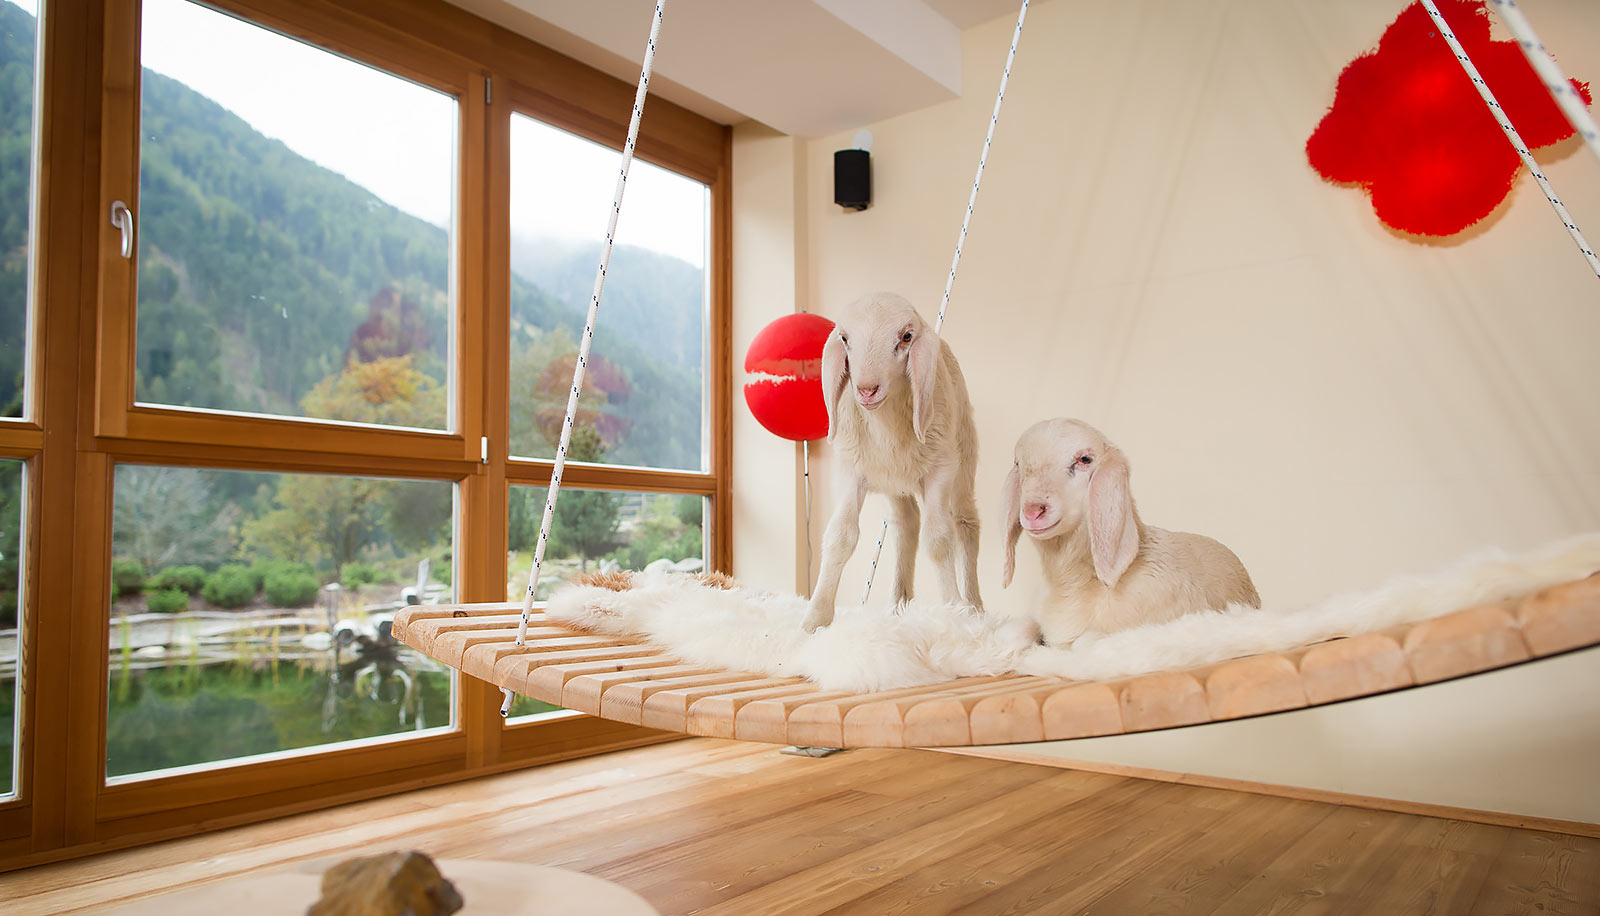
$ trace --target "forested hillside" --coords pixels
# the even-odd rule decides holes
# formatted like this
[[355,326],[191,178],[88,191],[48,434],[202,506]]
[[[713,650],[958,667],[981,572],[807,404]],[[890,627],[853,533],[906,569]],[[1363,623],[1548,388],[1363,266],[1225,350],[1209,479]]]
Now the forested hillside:
[[0,1],[0,416],[20,416],[27,268],[28,197],[31,174],[31,157],[35,19],[13,4]]
[[[157,403],[442,428],[446,422],[450,250],[447,231],[400,211],[346,178],[309,161],[191,88],[148,69],[143,72],[136,397]],[[607,288],[607,322],[595,344],[612,377],[583,402],[606,435],[609,461],[699,468],[701,443],[701,271],[679,260],[625,247],[615,254]],[[553,392],[547,378],[574,354],[596,262],[590,245],[543,246],[519,259],[512,280],[512,320],[514,453],[548,455],[554,446],[536,414],[564,406],[566,381]],[[0,5],[0,301],[0,408],[18,400],[25,275],[28,151],[34,18],[8,2]],[[412,404],[377,419],[355,399],[335,397],[353,367],[385,362],[386,380],[414,395]],[[370,367],[362,391],[372,394]]]

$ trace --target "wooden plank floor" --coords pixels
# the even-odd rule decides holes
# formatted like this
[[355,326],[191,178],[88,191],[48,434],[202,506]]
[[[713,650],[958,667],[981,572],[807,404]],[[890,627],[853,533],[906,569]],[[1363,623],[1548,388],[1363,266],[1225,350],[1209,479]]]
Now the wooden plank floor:
[[854,750],[822,760],[782,756],[771,745],[693,739],[528,770],[0,876],[0,900],[7,915],[76,913],[229,876],[280,870],[304,860],[414,847],[440,858],[487,858],[568,867],[610,879],[644,896],[664,914],[1142,914],[1592,914],[1600,912],[1600,840],[914,750]]

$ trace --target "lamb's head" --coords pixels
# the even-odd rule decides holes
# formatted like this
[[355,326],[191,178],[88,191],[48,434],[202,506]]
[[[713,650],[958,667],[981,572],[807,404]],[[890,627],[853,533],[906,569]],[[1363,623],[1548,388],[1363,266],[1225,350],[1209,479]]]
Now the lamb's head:
[[1038,542],[1073,535],[1081,529],[1087,532],[1096,576],[1105,584],[1114,586],[1136,556],[1140,537],[1137,515],[1128,485],[1129,468],[1123,453],[1094,428],[1078,420],[1059,418],[1038,422],[1023,433],[1015,446],[1015,461],[1004,485],[1003,500],[1007,515],[1003,583],[1009,586],[1014,570],[1015,545],[1023,531]]
[[910,397],[913,429],[919,441],[924,440],[930,419],[940,341],[907,299],[893,293],[877,292],[858,299],[843,309],[824,347],[822,359],[823,392],[832,430],[842,409],[875,410],[892,399]]

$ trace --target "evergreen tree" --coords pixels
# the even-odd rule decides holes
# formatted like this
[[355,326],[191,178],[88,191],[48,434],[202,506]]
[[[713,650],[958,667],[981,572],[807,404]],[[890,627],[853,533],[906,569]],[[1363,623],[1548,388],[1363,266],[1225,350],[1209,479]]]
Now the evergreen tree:
[[[555,508],[548,550],[557,556],[579,555],[581,568],[586,572],[588,560],[601,557],[618,547],[622,542],[618,535],[622,495],[614,492],[569,489],[562,492]],[[605,447],[598,431],[591,425],[579,425],[574,427],[568,449],[568,459],[579,461],[600,462],[604,457]]]

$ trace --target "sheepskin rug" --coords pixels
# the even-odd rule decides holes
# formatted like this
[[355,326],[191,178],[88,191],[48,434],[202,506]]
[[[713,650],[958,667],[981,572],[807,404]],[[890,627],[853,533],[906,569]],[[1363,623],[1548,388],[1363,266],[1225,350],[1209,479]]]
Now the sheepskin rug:
[[648,571],[634,576],[632,589],[618,591],[591,585],[571,586],[553,595],[546,612],[552,618],[596,633],[646,637],[690,663],[777,676],[801,676],[828,690],[866,692],[930,684],[954,678],[1012,672],[1100,680],[1213,663],[1240,656],[1286,650],[1329,639],[1415,622],[1483,603],[1503,600],[1600,571],[1600,533],[1574,537],[1515,555],[1496,549],[1481,551],[1432,573],[1396,576],[1369,590],[1345,593],[1299,609],[1230,607],[1104,635],[1089,634],[1067,647],[1033,646],[1017,623],[997,613],[978,615],[950,605],[915,601],[897,609],[874,607],[839,607],[834,624],[811,635],[800,629],[807,605],[804,598],[755,590],[727,582],[710,584],[670,571]]

